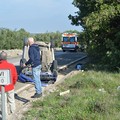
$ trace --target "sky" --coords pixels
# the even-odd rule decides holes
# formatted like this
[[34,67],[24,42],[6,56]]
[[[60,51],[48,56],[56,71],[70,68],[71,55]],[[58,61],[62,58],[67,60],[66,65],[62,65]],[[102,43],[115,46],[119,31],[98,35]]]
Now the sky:
[[67,30],[73,30],[82,31],[82,27],[80,26],[75,26],[71,25],[71,21],[68,19],[68,15],[70,14],[75,15],[75,12],[79,10],[73,5],[72,4],[73,0],[0,0],[0,28],[7,28],[13,30],[18,30],[22,28],[31,33],[38,33],[53,32],[60,31],[58,32],[63,32]]

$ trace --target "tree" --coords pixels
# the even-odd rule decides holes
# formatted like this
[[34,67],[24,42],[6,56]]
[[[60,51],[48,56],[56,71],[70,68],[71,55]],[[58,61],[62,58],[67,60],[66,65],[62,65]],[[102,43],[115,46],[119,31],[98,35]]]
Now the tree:
[[73,5],[79,9],[74,16],[70,15],[69,14],[69,19],[70,19],[73,25],[81,25],[84,29],[84,37],[83,37],[86,42],[88,47],[88,51],[90,55],[93,55],[98,57],[102,64],[107,64],[113,68],[120,68],[120,46],[119,42],[120,38],[120,1],[118,0],[83,0],[74,0],[73,3]]
[[8,29],[4,28],[1,28],[0,31],[0,45],[1,43],[0,49],[7,49],[5,50],[10,49],[21,49],[23,46],[23,39],[26,37],[30,36],[30,33],[27,32],[23,29],[21,29],[17,31],[12,31]]

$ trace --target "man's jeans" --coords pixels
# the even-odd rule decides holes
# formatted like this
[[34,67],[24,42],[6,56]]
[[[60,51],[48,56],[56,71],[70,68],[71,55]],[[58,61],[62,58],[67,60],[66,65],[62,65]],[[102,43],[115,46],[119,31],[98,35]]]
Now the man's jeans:
[[32,67],[33,80],[34,80],[35,88],[36,93],[41,94],[42,93],[42,89],[40,77],[41,67],[41,65],[38,66],[33,68]]

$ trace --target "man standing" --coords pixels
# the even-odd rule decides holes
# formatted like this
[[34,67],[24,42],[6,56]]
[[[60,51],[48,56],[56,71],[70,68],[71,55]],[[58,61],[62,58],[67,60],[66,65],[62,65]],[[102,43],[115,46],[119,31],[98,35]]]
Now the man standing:
[[41,67],[40,54],[40,50],[38,45],[36,44],[35,43],[33,38],[31,37],[29,38],[28,39],[28,44],[30,47],[29,46],[28,56],[29,54],[29,59],[23,66],[30,64],[32,68],[33,79],[35,84],[35,91],[36,91],[34,95],[33,94],[32,98],[37,98],[42,96],[42,89],[40,77]]
[[[0,53],[0,69],[9,69],[10,70],[11,82],[10,84],[6,85],[5,86],[5,99],[6,113],[7,115],[15,112],[15,104],[14,91],[14,87],[18,78],[17,71],[14,65],[8,62],[7,61],[7,53],[3,51]],[[8,109],[9,107],[9,112],[7,109],[7,101],[9,106]],[[0,92],[1,90],[1,85],[0,87]],[[1,97],[1,93],[0,95]]]

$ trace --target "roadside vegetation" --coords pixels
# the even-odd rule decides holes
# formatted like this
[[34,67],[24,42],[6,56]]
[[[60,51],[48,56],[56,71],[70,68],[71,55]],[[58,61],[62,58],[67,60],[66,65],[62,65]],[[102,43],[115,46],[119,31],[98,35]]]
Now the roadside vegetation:
[[120,68],[120,0],[73,0],[73,4],[78,10],[72,16],[70,13],[69,18],[70,19],[72,24],[75,25],[79,26],[79,25],[83,27],[83,33],[81,37],[81,38],[85,43],[87,47],[87,51],[89,54],[89,55],[93,56],[98,60],[97,62],[103,66],[103,65],[107,65],[110,69],[119,70]]
[[[120,88],[117,86],[120,86],[120,74],[118,73],[112,73],[104,71],[91,70],[87,70],[83,72],[80,71],[77,75],[67,79],[62,83],[56,86],[56,90],[52,93],[40,100],[38,100],[32,103],[32,108],[27,111],[24,115],[24,118],[21,120],[31,120],[35,119],[40,120],[119,120],[120,116]],[[69,93],[62,96],[60,96],[60,92],[63,92],[68,90],[70,90],[70,92]]]
[[19,30],[13,30],[13,31],[6,28],[0,28],[0,41],[1,47],[0,45],[0,50],[5,49],[7,50],[12,49],[22,49],[23,47],[23,40],[28,37],[35,37],[33,38],[37,41],[50,42],[52,40],[53,40],[57,48],[60,44],[61,40],[61,33],[59,31],[52,33],[53,32],[47,33],[38,33],[40,34],[33,33],[35,34],[31,33],[30,33],[26,31],[22,28]]
[[[58,31],[54,32],[38,33],[30,33],[25,30],[22,28],[18,30],[12,30],[5,28],[0,28],[0,45],[1,43],[0,50],[6,49],[4,50],[17,49],[22,49],[23,47],[23,40],[28,37],[32,37],[36,40],[35,41],[52,42],[53,42],[55,47],[61,47],[61,35],[62,33]],[[74,30],[69,30],[67,31],[63,31],[66,32],[74,32],[80,34],[78,31]]]

